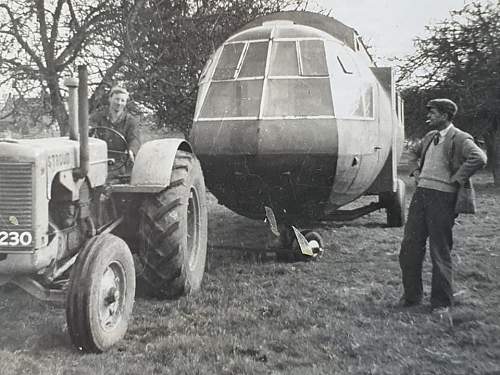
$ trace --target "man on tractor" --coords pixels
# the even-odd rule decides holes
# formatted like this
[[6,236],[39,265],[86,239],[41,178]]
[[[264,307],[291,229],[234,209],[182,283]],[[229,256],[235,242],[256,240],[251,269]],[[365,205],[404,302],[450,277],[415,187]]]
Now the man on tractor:
[[138,121],[137,117],[131,114],[126,107],[129,97],[128,91],[122,86],[116,85],[112,87],[109,96],[109,105],[92,113],[89,118],[89,126],[91,129],[91,135],[96,136],[106,141],[108,145],[108,148],[113,157],[126,158],[133,163],[141,145],[141,140],[137,129]]

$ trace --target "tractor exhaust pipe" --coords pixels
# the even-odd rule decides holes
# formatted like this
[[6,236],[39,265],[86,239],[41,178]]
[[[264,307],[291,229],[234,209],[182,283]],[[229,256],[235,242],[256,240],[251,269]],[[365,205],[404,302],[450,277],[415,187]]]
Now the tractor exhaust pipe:
[[78,120],[77,116],[78,106],[78,99],[77,95],[78,79],[70,77],[70,78],[65,79],[64,83],[66,87],[68,87],[69,92],[68,103],[69,125],[69,139],[77,141],[78,139]]
[[80,65],[78,68],[78,78],[79,82],[78,91],[78,118],[80,138],[80,167],[77,173],[79,178],[83,178],[87,176],[89,169],[89,139],[88,134],[89,130],[88,125],[88,107],[89,109],[88,100],[88,77],[86,65]]

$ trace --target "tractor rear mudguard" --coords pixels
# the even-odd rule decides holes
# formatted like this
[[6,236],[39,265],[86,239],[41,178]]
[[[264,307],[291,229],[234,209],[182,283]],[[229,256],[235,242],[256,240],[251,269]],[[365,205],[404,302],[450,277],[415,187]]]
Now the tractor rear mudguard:
[[112,185],[112,191],[120,193],[156,193],[161,191],[170,184],[171,176],[172,171],[176,154],[178,150],[192,152],[191,146],[186,140],[178,138],[169,138],[150,141],[142,145],[136,157],[133,168],[129,184]]

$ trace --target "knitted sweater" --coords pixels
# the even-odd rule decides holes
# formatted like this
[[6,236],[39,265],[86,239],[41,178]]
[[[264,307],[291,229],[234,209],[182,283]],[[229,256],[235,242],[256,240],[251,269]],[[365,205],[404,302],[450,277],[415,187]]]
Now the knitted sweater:
[[418,186],[420,187],[453,193],[457,191],[458,185],[451,181],[452,174],[449,161],[445,154],[444,146],[444,142],[440,142],[439,144],[435,145],[431,143],[426,153],[425,161],[418,179]]

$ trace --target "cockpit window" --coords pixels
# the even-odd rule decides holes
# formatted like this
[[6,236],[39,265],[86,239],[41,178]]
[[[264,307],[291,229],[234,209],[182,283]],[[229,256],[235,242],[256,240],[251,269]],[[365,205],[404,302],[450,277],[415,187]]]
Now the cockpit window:
[[295,41],[276,41],[272,45],[269,76],[295,76],[299,75],[299,71],[297,53],[296,45]]
[[325,51],[323,41],[319,40],[303,40],[299,42],[303,76],[328,76],[328,70],[326,62]]
[[373,84],[369,70],[361,65],[358,65],[354,52],[337,43],[330,42],[326,44],[327,54],[333,57],[329,62],[329,66],[331,78],[330,82],[333,99],[333,104],[335,111],[335,117],[345,119],[354,119],[369,120],[374,118],[375,113],[374,102],[375,104],[376,88]]
[[329,80],[326,76],[325,78],[312,78],[296,79],[292,78],[286,79],[272,79],[268,81],[267,89],[267,93],[264,97],[263,115],[271,117],[292,116],[333,116],[332,96],[330,90],[330,84]]
[[296,116],[333,116],[332,94],[330,90],[329,77],[323,41],[318,39],[308,39],[295,41],[273,41],[272,45],[269,76],[264,95],[263,111],[262,116],[267,117]]
[[[338,77],[332,81],[332,87],[336,116],[339,118],[364,118],[369,119],[374,117],[374,88],[370,82],[361,80],[360,78],[353,75],[345,75],[346,78]],[[352,79],[347,79],[348,76]]]
[[245,77],[257,77],[264,76],[265,72],[265,68],[268,48],[268,42],[258,42],[254,43],[249,43],[247,52],[242,65],[241,69],[239,73],[238,78]]
[[211,82],[208,92],[200,113],[200,117],[205,118],[247,117],[257,117],[259,113],[260,101],[262,94],[263,79],[259,80],[239,80],[216,82]]
[[[225,44],[217,60],[215,69],[210,81],[211,72],[206,73],[208,78],[208,87],[203,87],[201,92],[204,98],[198,116],[203,119],[226,118],[237,118],[327,116],[333,116],[332,95],[324,41],[317,35],[311,35],[304,39],[292,40],[285,40],[275,37],[271,40],[243,41],[234,42],[236,38],[231,39],[231,43]],[[291,36],[289,30],[279,36]],[[366,112],[362,106],[360,113]]]
[[232,79],[237,68],[239,62],[240,56],[242,52],[244,47],[244,43],[233,43],[224,45],[223,50],[218,62],[217,67],[212,78],[216,80]]
[[[270,71],[269,75],[273,77],[286,76],[328,76],[328,71],[325,54],[324,46],[322,40],[302,40],[300,41],[275,41],[272,46],[271,56]],[[297,53],[297,46],[300,52],[300,65]]]
[[373,86],[370,84],[366,83],[363,87],[363,95],[364,111],[363,116],[369,118],[373,118],[374,116],[374,110],[373,105],[374,101]]

